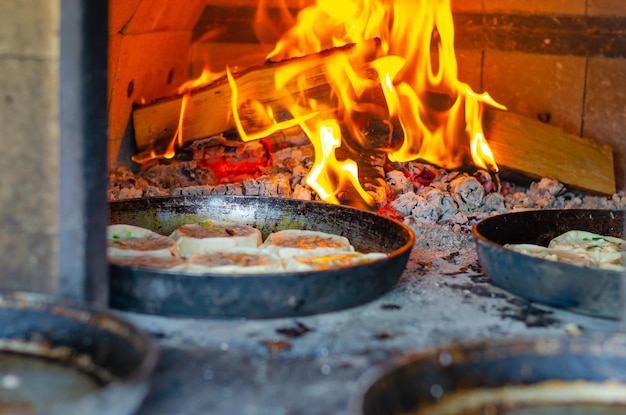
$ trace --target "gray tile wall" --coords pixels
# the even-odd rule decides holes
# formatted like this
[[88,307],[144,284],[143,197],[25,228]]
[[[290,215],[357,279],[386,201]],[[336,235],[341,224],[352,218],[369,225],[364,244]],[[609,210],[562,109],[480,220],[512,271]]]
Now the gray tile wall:
[[58,269],[58,245],[59,133],[58,117],[59,109],[59,37],[60,5],[59,0],[5,0],[0,15],[0,126],[0,147],[2,151],[0,158],[0,265],[0,284],[1,288],[28,289],[47,292],[55,291]]

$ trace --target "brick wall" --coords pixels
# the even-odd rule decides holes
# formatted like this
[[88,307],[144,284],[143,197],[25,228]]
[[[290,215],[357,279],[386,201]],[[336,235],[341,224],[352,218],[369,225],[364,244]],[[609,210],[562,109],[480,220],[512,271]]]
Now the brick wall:
[[618,187],[626,190],[626,137],[623,131],[626,126],[626,44],[626,3],[618,0],[549,0],[535,1],[495,0],[474,1],[452,0],[457,23],[457,53],[460,77],[478,90],[486,90],[497,100],[516,113],[545,120],[569,133],[582,136],[613,147]]

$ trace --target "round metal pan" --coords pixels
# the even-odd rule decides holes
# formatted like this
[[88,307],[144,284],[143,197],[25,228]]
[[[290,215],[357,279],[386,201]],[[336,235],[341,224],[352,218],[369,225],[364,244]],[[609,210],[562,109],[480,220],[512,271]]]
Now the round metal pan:
[[357,391],[350,399],[348,415],[478,415],[491,414],[540,415],[573,414],[598,415],[620,414],[626,412],[626,343],[623,335],[596,339],[585,337],[560,337],[513,339],[461,343],[453,344],[408,355],[386,365],[367,372],[357,383]]
[[527,243],[546,246],[551,239],[569,230],[584,230],[604,235],[621,237],[624,225],[624,212],[619,211],[579,209],[575,210],[542,210],[503,214],[486,219],[474,225],[473,230],[478,255],[482,268],[494,284],[522,297],[530,300],[584,314],[607,318],[618,318],[621,306],[620,296],[621,272],[558,262],[533,257],[512,251],[502,246],[507,243]]
[[257,227],[265,238],[271,232],[284,229],[316,230],[346,236],[359,252],[386,252],[388,257],[371,263],[323,271],[275,273],[256,275],[227,276],[223,274],[204,274],[200,276],[110,264],[110,305],[118,309],[169,316],[271,318],[309,315],[343,309],[362,304],[377,298],[395,285],[405,268],[415,237],[407,226],[381,215],[352,208],[324,203],[286,199],[236,196],[198,196],[136,199],[110,202],[110,224],[125,223],[144,227],[166,235],[183,224],[210,218],[234,221]]
[[158,360],[158,351],[155,341],[134,326],[104,310],[99,311],[86,306],[57,302],[43,295],[19,292],[0,292],[0,412],[16,414],[111,415],[129,415],[136,412],[149,390],[149,378]]

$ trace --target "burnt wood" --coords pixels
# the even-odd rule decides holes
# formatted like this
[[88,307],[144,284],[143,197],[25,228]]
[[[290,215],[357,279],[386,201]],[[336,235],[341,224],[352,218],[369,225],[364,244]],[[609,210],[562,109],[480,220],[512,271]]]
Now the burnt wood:
[[[611,148],[565,132],[559,128],[519,115],[487,107],[484,116],[486,138],[492,148],[497,163],[502,169],[532,178],[553,177],[563,183],[576,188],[603,194],[613,194],[616,188],[613,155]],[[285,97],[300,94],[299,85],[292,82],[282,91],[273,87],[276,71],[289,65],[306,62],[308,66],[305,76],[307,84],[307,97],[329,101],[329,87],[324,72],[324,62],[342,52],[343,48],[336,48],[299,58],[290,59],[275,63],[268,63],[258,68],[251,68],[237,77],[239,96],[256,96],[264,106],[271,106],[276,114],[283,110],[281,102]],[[183,143],[233,130],[234,126],[232,114],[232,91],[223,78],[211,85],[193,90],[187,105],[183,125]],[[137,149],[143,154],[155,148],[159,151],[171,141],[179,124],[182,97],[178,95],[167,98],[136,108],[133,112],[133,122]],[[389,133],[376,128],[376,116],[363,119],[363,128],[369,132],[372,127],[378,130],[366,135],[372,150],[381,143],[376,137],[386,139]],[[238,107],[246,130],[264,122],[252,112],[245,111],[244,102]],[[372,100],[384,109],[384,103],[377,100],[375,93]],[[469,155],[469,147],[463,150]]]

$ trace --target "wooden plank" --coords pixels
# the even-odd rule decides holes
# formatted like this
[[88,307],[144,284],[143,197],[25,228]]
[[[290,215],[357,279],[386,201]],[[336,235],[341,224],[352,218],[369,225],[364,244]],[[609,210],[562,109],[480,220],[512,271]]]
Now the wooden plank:
[[490,108],[485,111],[483,123],[484,132],[498,165],[508,170],[533,178],[552,177],[567,185],[580,189],[609,195],[615,193],[616,187],[612,149],[608,146],[599,145],[587,139],[565,133],[559,128],[513,113]]
[[[485,135],[494,153],[496,161],[504,170],[519,173],[531,178],[552,177],[572,187],[603,194],[614,194],[616,188],[612,148],[594,143],[586,139],[566,133],[560,129],[520,115],[488,108],[485,113]],[[300,93],[295,82],[280,93],[274,87],[275,72],[292,64],[307,64],[306,87],[308,96],[325,99],[328,95],[328,87],[324,73],[324,64],[340,50],[333,50],[301,58],[275,63],[252,69],[238,76],[237,81],[240,96],[253,96],[264,105],[272,106],[275,114],[281,112],[280,103],[291,95]],[[183,143],[229,131],[234,128],[231,106],[232,91],[225,79],[212,85],[193,92],[188,104],[183,125]],[[177,128],[182,98],[178,96],[135,109],[133,118],[137,148],[142,153],[153,148],[164,149],[171,140]],[[251,111],[245,111],[246,101],[240,103],[239,111],[246,124],[246,131],[253,130],[259,121]]]
[[[290,65],[302,65],[307,69],[304,82],[308,98],[327,99],[329,88],[326,82],[324,65],[353,46],[349,45],[300,58],[296,58],[276,63],[268,63],[261,67],[251,68],[244,72],[236,75],[239,97],[252,96],[264,106],[271,106],[275,115],[288,109],[281,107],[281,102],[298,97],[300,93],[300,84],[294,80],[280,90],[275,89],[275,80],[276,72]],[[222,78],[211,85],[193,91],[188,101],[183,121],[182,139],[184,143],[215,135],[235,128],[231,107],[232,91],[226,79]],[[164,149],[174,136],[178,125],[183,96],[175,96],[135,108],[133,112],[133,123],[137,150],[141,153],[153,148]],[[263,122],[255,118],[254,113],[245,109],[247,101],[240,101],[239,112],[247,132]]]

